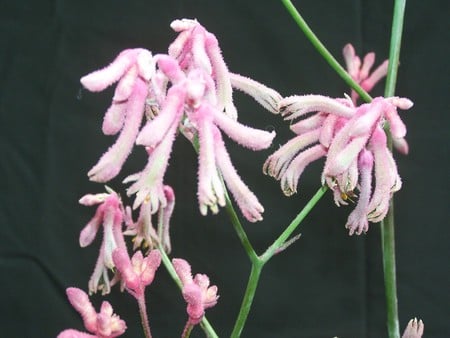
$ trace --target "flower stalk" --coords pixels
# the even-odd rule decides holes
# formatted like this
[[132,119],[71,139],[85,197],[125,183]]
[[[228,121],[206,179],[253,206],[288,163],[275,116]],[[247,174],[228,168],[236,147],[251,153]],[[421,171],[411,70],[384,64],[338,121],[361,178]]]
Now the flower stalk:
[[359,85],[352,78],[327,49],[311,29],[298,11],[295,7],[290,0],[280,0],[286,8],[289,13],[300,28],[308,39],[326,61],[338,74],[350,87],[354,89],[357,93],[364,101],[369,102],[372,100],[372,97]]
[[[388,213],[385,219],[381,223],[382,251],[386,301],[388,334],[389,338],[399,338],[400,334],[398,312],[396,278],[395,245],[394,201],[391,199]],[[394,4],[394,8],[390,47],[389,64],[385,90],[385,97],[389,97],[394,95],[395,91],[400,54],[403,25],[406,4],[406,0],[396,0]],[[386,131],[388,135],[388,147],[392,152],[392,139],[390,135],[389,127]]]

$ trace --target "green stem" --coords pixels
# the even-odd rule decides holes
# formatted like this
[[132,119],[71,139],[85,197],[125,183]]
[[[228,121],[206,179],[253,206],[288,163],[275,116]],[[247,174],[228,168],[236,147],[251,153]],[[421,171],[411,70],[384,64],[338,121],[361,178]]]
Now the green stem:
[[256,291],[262,269],[265,263],[261,261],[256,261],[252,262],[252,266],[245,293],[237,319],[235,325],[231,334],[231,338],[239,338],[246,322]]
[[228,214],[232,224],[249,258],[252,263],[258,260],[258,257],[252,245],[251,244],[245,231],[233,206],[225,185],[224,186],[226,205],[226,210]]
[[289,225],[282,233],[264,253],[264,254],[260,256],[261,260],[265,263],[285,244],[288,238],[314,207],[317,203],[323,196],[327,190],[327,186],[322,186],[314,195]]
[[[387,321],[387,325],[389,338],[400,338],[400,333],[399,324],[396,279],[395,239],[394,204],[393,198],[390,200],[390,207],[387,216],[381,223],[382,249],[384,278],[386,299]],[[395,91],[400,54],[401,43],[406,0],[396,0],[394,6],[394,10],[390,45],[389,64],[385,92],[385,97],[389,97],[394,95]],[[389,129],[387,127],[388,143],[389,148],[392,152],[392,140]]]
[[352,79],[350,75],[346,71],[326,48],[318,38],[313,32],[295,7],[290,0],[280,0],[284,5],[289,13],[308,39],[327,62],[338,74],[351,88],[355,90],[364,101],[368,102],[372,101],[372,97]]
[[[177,285],[181,291],[183,286],[181,281],[176,272],[170,259],[161,244],[159,244],[158,248],[161,254],[161,256],[163,264],[171,277]],[[200,324],[206,335],[210,338],[218,338],[218,336],[213,328],[207,319],[205,315]]]

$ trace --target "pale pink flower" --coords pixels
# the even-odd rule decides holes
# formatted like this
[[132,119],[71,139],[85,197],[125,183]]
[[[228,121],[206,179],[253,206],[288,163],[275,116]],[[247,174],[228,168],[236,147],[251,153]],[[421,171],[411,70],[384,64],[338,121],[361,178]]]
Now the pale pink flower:
[[421,338],[424,332],[424,325],[422,321],[423,320],[417,320],[417,318],[414,318],[409,321],[407,326],[402,336],[402,338]]
[[124,51],[107,67],[84,76],[81,81],[84,87],[91,91],[101,91],[112,84],[118,81],[112,104],[105,115],[102,131],[106,134],[115,134],[121,131],[115,143],[102,157],[99,162],[87,173],[91,180],[98,182],[106,182],[113,178],[119,173],[122,166],[132,149],[142,120],[148,89],[147,85],[154,72],[154,64],[151,53],[144,49],[129,49]]
[[[347,71],[352,78],[356,82],[367,92],[371,91],[374,86],[383,78],[387,75],[388,67],[388,60],[384,60],[381,65],[371,72],[371,70],[375,62],[375,52],[370,52],[366,54],[362,62],[359,56],[356,55],[354,47],[349,43],[343,47],[343,54],[347,69]],[[359,95],[353,90],[352,91],[351,96],[355,105]]]
[[66,293],[70,303],[81,316],[85,327],[90,334],[71,329],[65,330],[58,335],[58,338],[113,338],[122,335],[126,329],[126,324],[120,317],[113,313],[113,309],[109,302],[105,301],[103,302],[99,313],[96,312],[89,299],[87,294],[80,289],[71,287],[66,289]]
[[188,303],[187,308],[187,312],[189,317],[188,322],[189,325],[194,325],[199,323],[203,317],[206,309],[215,306],[218,299],[217,290],[217,286],[214,285],[210,286],[210,282],[208,276],[201,274],[197,274],[193,278],[191,271],[191,267],[187,261],[175,258],[172,261],[176,272],[182,283],[182,293],[185,300]]
[[[253,222],[262,219],[263,209],[256,197],[241,180],[231,162],[223,143],[221,133],[225,133],[234,141],[252,150],[267,149],[275,136],[275,132],[268,132],[245,126],[237,122],[237,111],[232,101],[233,87],[250,95],[265,108],[274,113],[278,112],[278,102],[282,97],[275,91],[246,77],[230,73],[224,61],[216,37],[194,20],[174,20],[171,26],[179,35],[169,47],[168,55],[158,54],[154,56],[142,49],[132,49],[124,51],[107,67],[82,78],[83,85],[93,91],[102,90],[112,83],[119,81],[112,105],[105,117],[103,132],[110,134],[122,131],[116,142],[89,173],[92,180],[107,181],[118,174],[134,143],[144,146],[148,154],[148,162],[143,170],[126,178],[124,183],[132,183],[127,191],[128,195],[136,195],[133,205],[134,210],[144,202],[150,204],[144,208],[152,214],[166,207],[167,201],[164,191],[164,177],[169,161],[173,143],[179,130],[192,142],[199,145],[198,198],[201,213],[206,214],[208,210],[216,214],[220,206],[225,206],[225,192],[222,181],[222,177],[234,196],[239,207],[246,218]],[[141,129],[144,112],[148,120]]]
[[376,98],[370,103],[355,106],[350,99],[333,99],[318,95],[306,95],[304,96],[291,96],[280,101],[280,113],[288,120],[304,116],[309,113],[313,114],[291,125],[291,129],[298,134],[269,157],[262,168],[265,173],[279,180],[284,194],[290,195],[296,192],[299,179],[307,165],[322,157],[326,157],[321,181],[326,184],[333,190],[334,200],[337,205],[346,204],[358,195],[354,191],[359,190],[359,198],[355,208],[348,218],[346,225],[350,233],[360,234],[367,231],[369,222],[378,222],[384,218],[387,212],[392,194],[400,189],[401,183],[393,157],[387,146],[386,136],[383,130],[384,123],[389,123],[392,136],[401,140],[406,134],[406,129],[397,112],[397,108],[408,109],[413,105],[409,99],[395,97],[389,98]]
[[157,229],[154,228],[152,221],[151,203],[148,200],[141,204],[139,214],[138,220],[134,223],[131,213],[131,208],[126,207],[125,212],[125,224],[127,225],[127,229],[124,233],[124,235],[134,236],[133,241],[134,245],[133,249],[135,250],[140,247],[147,248],[155,248],[160,243],[166,252],[170,254],[171,248],[170,234],[169,230],[170,226],[170,221],[175,205],[175,195],[173,190],[170,186],[166,185],[163,188],[163,192],[165,197],[166,203],[164,207],[160,207],[157,214]]
[[124,210],[119,196],[113,191],[109,189],[109,194],[99,194],[95,195],[89,194],[82,197],[79,202],[84,205],[90,206],[98,203],[99,205],[94,216],[83,229],[80,234],[79,242],[81,247],[85,247],[91,244],[95,238],[101,225],[103,228],[103,237],[97,262],[93,273],[89,281],[89,292],[94,293],[100,289],[104,295],[110,292],[111,281],[109,280],[108,270],[114,267],[112,256],[113,251],[118,247],[122,248],[126,247],[122,232],[122,226]]
[[127,291],[137,299],[144,297],[145,287],[152,283],[156,272],[161,262],[161,256],[159,250],[152,250],[144,257],[141,251],[136,251],[130,260],[127,250],[123,248],[118,248],[113,253],[113,259],[116,267],[120,273],[120,277],[123,284]]

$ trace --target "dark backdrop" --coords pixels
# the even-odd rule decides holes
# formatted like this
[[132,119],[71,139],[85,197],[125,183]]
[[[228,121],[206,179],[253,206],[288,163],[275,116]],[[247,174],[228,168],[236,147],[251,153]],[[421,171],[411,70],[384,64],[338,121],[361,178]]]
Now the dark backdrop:
[[[100,127],[104,112],[110,103],[112,90],[97,95],[80,91],[79,77],[108,63],[122,49],[141,46],[156,52],[164,52],[175,35],[168,26],[174,18],[196,18],[219,38],[225,60],[232,71],[250,76],[279,90],[283,95],[319,93],[341,97],[348,89],[302,35],[279,1],[204,1],[70,0],[14,1],[0,0],[0,7],[0,186],[0,336],[5,338],[28,337],[55,337],[64,327],[82,329],[81,319],[66,301],[64,291],[69,285],[87,289],[87,281],[94,266],[100,239],[84,250],[77,246],[79,232],[95,210],[77,205],[78,198],[87,192],[102,192],[103,186],[87,181],[86,172],[115,139],[101,135]],[[449,302],[449,132],[448,1],[411,0],[407,4],[406,19],[397,94],[414,99],[415,107],[401,114],[408,126],[409,156],[397,158],[404,186],[396,195],[398,292],[401,327],[412,317],[418,316],[426,322],[426,337],[450,337]],[[379,226],[372,225],[367,236],[349,237],[343,226],[350,209],[334,207],[329,193],[301,226],[302,239],[266,266],[243,337],[318,337],[373,338],[386,337]],[[196,203],[196,157],[188,142],[179,138],[165,180],[177,190],[177,204],[172,224],[173,255],[186,258],[192,263],[194,272],[206,272],[219,287],[220,301],[207,316],[223,338],[229,334],[238,309],[250,266],[223,210],[215,217],[200,217]],[[259,251],[263,250],[292,218],[319,186],[321,163],[307,169],[298,195],[288,198],[282,196],[278,183],[262,174],[260,169],[265,158],[291,135],[286,125],[243,95],[235,94],[240,120],[257,127],[277,130],[278,136],[271,150],[253,154],[230,143],[232,159],[244,179],[266,206],[265,219],[261,224],[245,224],[250,238]],[[306,0],[295,2],[319,37],[339,59],[343,45],[352,41],[360,54],[375,50],[379,61],[387,57],[393,1],[318,1]],[[153,332],[156,337],[179,337],[185,319],[184,302],[166,272],[161,268],[153,285],[149,288],[148,301]],[[128,294],[122,294],[115,288],[107,298],[130,327],[124,337],[141,337],[136,306]],[[144,166],[144,156],[140,148],[126,164],[126,172],[134,172]],[[109,184],[117,190],[121,189],[117,179]],[[97,294],[93,299],[97,306],[103,298]],[[203,337],[197,328],[192,337]],[[374,94],[383,93],[380,85]]]

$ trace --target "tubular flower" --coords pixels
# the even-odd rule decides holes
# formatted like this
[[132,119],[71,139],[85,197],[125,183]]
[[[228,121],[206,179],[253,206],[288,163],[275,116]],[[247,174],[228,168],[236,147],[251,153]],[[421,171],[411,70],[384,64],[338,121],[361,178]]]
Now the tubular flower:
[[156,272],[161,262],[161,256],[159,250],[152,250],[144,257],[141,251],[136,251],[130,260],[127,250],[122,248],[118,248],[113,253],[113,258],[115,265],[120,273],[122,282],[129,293],[137,299],[144,297],[145,287],[152,283]]
[[[347,69],[347,71],[352,78],[367,92],[371,91],[374,86],[383,78],[387,75],[388,67],[388,60],[386,60],[371,73],[371,70],[375,62],[375,54],[373,51],[366,54],[362,62],[359,56],[356,55],[353,45],[349,43],[343,47],[343,54]],[[358,95],[353,89],[351,95],[354,105],[358,99]]]
[[[206,214],[208,209],[217,214],[219,206],[225,206],[225,192],[222,185],[221,174],[245,217],[252,222],[261,220],[263,209],[256,197],[243,182],[232,165],[222,139],[222,132],[241,145],[255,151],[268,148],[275,136],[275,132],[268,132],[245,126],[237,122],[237,111],[232,101],[233,87],[250,95],[265,108],[274,113],[278,113],[278,102],[282,98],[277,92],[255,81],[240,75],[230,73],[223,59],[216,37],[194,20],[183,19],[172,22],[171,27],[180,34],[169,47],[168,54],[158,54],[154,56],[142,49],[127,50],[121,53],[111,65],[82,78],[81,83],[90,90],[99,91],[118,81],[112,105],[105,115],[103,131],[109,135],[122,130],[116,142],[89,173],[92,180],[107,181],[118,174],[134,143],[144,146],[148,154],[148,163],[142,171],[126,178],[124,182],[132,183],[127,191],[128,195],[136,194],[133,207],[137,209],[145,200],[152,215],[167,205],[163,181],[178,129],[192,142],[199,145],[198,200],[201,214]],[[141,129],[142,118],[145,114],[147,121]]]
[[70,303],[80,314],[83,320],[85,328],[92,334],[85,333],[72,329],[65,330],[58,335],[58,338],[114,338],[123,334],[126,329],[126,324],[120,317],[113,313],[113,309],[109,302],[105,301],[103,302],[99,313],[97,313],[89,300],[88,295],[80,289],[71,287],[66,289],[66,293]]
[[405,98],[375,98],[371,103],[355,106],[350,99],[333,99],[318,95],[307,95],[305,96],[294,96],[283,99],[280,103],[280,110],[285,119],[290,120],[315,112],[316,113],[291,125],[291,130],[298,134],[269,157],[262,168],[264,172],[280,181],[283,192],[289,196],[296,192],[299,178],[308,164],[322,157],[326,157],[325,164],[322,175],[322,182],[328,185],[333,192],[336,205],[346,204],[357,196],[354,190],[359,190],[359,198],[355,208],[348,218],[346,225],[352,235],[368,231],[368,222],[378,222],[385,217],[392,194],[400,189],[401,183],[393,157],[387,146],[386,136],[382,128],[385,123],[389,123],[393,137],[402,138],[406,135],[406,129],[397,112],[397,108],[408,109],[412,106],[412,102]]
[[109,194],[99,194],[95,195],[89,194],[82,197],[79,202],[84,205],[89,206],[99,204],[94,216],[83,229],[80,234],[79,242],[81,247],[86,247],[92,243],[101,225],[102,225],[104,234],[97,262],[93,273],[89,281],[89,292],[94,294],[98,290],[102,290],[102,294],[106,294],[110,292],[111,282],[108,275],[108,270],[114,267],[112,256],[113,251],[117,248],[124,248],[126,247],[122,231],[123,211],[123,206],[119,196],[112,190],[108,188]]
[[210,282],[208,276],[201,274],[196,274],[194,278],[191,272],[191,268],[188,262],[182,259],[176,258],[172,260],[175,270],[183,285],[182,292],[184,298],[187,303],[187,312],[189,317],[188,322],[189,325],[197,325],[202,319],[206,309],[215,306],[218,300],[217,291],[217,285],[209,286]]
[[171,249],[170,234],[169,230],[171,217],[175,206],[175,195],[173,189],[169,186],[165,184],[163,191],[166,201],[165,207],[160,207],[157,218],[157,230],[153,226],[152,222],[151,203],[144,201],[140,207],[139,216],[137,221],[133,223],[131,212],[131,208],[126,207],[125,212],[125,222],[127,226],[127,230],[124,233],[124,235],[134,236],[133,241],[134,245],[133,249],[135,250],[140,247],[147,248],[155,248],[159,242],[166,252],[170,253]]

